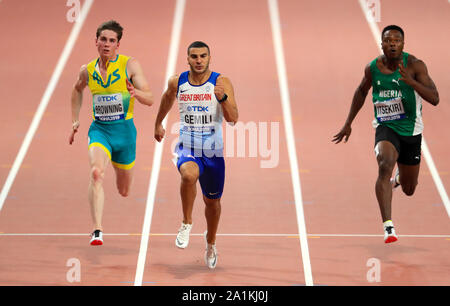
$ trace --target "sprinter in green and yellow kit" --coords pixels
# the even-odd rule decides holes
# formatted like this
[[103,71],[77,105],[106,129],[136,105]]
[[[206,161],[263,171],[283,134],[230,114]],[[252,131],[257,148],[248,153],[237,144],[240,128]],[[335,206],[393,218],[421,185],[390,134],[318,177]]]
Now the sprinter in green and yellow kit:
[[[404,32],[399,26],[391,25],[384,28],[382,32],[382,46],[383,54],[375,59],[366,66],[363,80],[355,92],[350,110],[346,121],[339,133],[334,136],[333,141],[337,143],[348,140],[351,133],[351,124],[364,103],[369,90],[372,86],[372,99],[374,110],[374,118],[373,125],[376,130],[375,137],[375,152],[378,164],[378,176],[375,187],[376,194],[382,217],[385,243],[394,242],[398,240],[391,217],[392,190],[400,185],[404,193],[409,196],[413,195],[418,182],[421,157],[421,143],[423,127],[422,116],[422,99],[435,106],[439,103],[439,95],[436,87],[428,73],[425,63],[414,56],[403,51],[404,45]],[[396,162],[398,167],[395,176],[391,178]]]
[[136,151],[136,130],[133,120],[134,100],[150,107],[153,103],[153,97],[140,65],[136,59],[117,53],[122,35],[123,29],[120,24],[112,20],[100,25],[96,33],[96,41],[99,57],[82,66],[76,82],[72,91],[71,103],[72,107],[72,131],[68,143],[73,144],[75,134],[79,127],[79,114],[82,102],[82,92],[87,85],[92,93],[92,123],[88,132],[89,146],[89,156],[91,168],[88,195],[94,227],[91,237],[90,245],[103,245],[103,235],[102,220],[104,201],[104,194],[102,185],[105,168],[111,162],[115,170],[117,187],[121,196],[127,196],[132,182]]

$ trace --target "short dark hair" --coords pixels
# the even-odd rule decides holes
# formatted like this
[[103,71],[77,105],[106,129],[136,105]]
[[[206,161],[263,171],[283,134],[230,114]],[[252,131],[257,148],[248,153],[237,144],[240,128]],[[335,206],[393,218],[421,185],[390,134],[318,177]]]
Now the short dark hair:
[[205,43],[201,41],[193,41],[195,42],[191,43],[187,49],[187,53],[189,56],[189,50],[192,48],[205,48],[203,47],[207,48],[208,52],[208,54],[210,54],[210,50],[208,45]]
[[383,37],[385,32],[389,31],[390,30],[396,30],[400,32],[403,38],[404,38],[404,32],[402,28],[396,25],[389,25],[385,27],[382,32],[382,39]]
[[103,30],[110,30],[116,32],[118,40],[119,41],[121,40],[123,32],[123,28],[117,21],[113,20],[109,20],[109,21],[104,22],[97,28],[96,37],[98,38]]

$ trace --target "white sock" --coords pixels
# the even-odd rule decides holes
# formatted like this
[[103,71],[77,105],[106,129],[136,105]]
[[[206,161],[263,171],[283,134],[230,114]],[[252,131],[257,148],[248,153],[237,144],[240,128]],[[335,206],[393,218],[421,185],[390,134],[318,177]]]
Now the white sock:
[[388,220],[384,222],[383,223],[384,227],[386,227],[390,226],[394,227],[392,220]]
[[395,182],[398,184],[400,184],[400,179],[399,175],[396,175],[395,178]]

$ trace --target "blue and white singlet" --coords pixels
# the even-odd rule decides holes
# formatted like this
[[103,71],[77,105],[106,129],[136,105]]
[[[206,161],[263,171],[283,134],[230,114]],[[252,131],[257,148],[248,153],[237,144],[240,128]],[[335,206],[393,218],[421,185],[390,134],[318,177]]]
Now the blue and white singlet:
[[222,108],[218,102],[214,92],[217,79],[220,74],[212,71],[209,79],[204,83],[200,85],[191,85],[188,78],[189,70],[181,74],[179,78],[177,95],[180,117],[180,129],[179,140],[184,148],[191,148],[198,152],[202,152],[207,155],[223,156],[223,146],[222,125],[223,115]]

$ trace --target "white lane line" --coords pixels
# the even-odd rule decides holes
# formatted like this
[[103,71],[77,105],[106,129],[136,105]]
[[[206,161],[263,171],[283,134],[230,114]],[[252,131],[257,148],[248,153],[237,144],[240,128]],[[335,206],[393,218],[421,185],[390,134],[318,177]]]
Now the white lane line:
[[450,219],[450,202],[449,197],[447,193],[440,177],[438,171],[432,158],[430,150],[429,150],[426,142],[424,137],[422,137],[422,150],[429,169],[439,193],[445,207],[448,215]]
[[[446,191],[438,172],[426,142],[424,136],[422,136],[422,150],[428,167],[441,198],[445,207],[449,218],[450,218],[450,202],[449,197]],[[376,24],[374,20],[371,16],[365,0],[359,0],[359,3],[371,30],[375,41],[378,47],[380,54],[382,54],[381,39],[381,32]]]
[[303,208],[303,204],[300,183],[300,179],[298,171],[299,168],[297,159],[294,132],[291,115],[290,100],[287,77],[285,63],[282,39],[279,13],[277,0],[268,0],[269,9],[272,32],[276,61],[280,91],[282,105],[285,130],[286,135],[291,172],[298,227],[304,272],[306,286],[312,286],[313,282],[307,237]]
[[[62,236],[67,237],[88,236],[91,234],[85,233],[0,233],[0,238],[1,236],[30,237],[38,237],[42,236],[55,237]],[[220,234],[218,232],[217,236],[228,237],[274,237],[297,238],[300,236],[297,233],[293,234],[272,234],[268,233],[256,234],[255,233],[231,234],[224,233]],[[347,237],[351,238],[370,237],[384,237],[383,234],[322,234],[308,234],[307,236],[312,238],[329,237],[342,238]],[[446,235],[434,234],[430,235],[416,234],[403,234],[398,237],[415,238],[449,238],[450,240],[450,235]],[[104,233],[103,236],[115,237],[116,236],[122,237],[125,236],[131,237],[132,236],[142,236],[142,233]],[[176,236],[176,233],[150,233],[149,236],[158,236],[167,237]],[[189,236],[194,236],[203,237],[204,233],[194,233]]]
[[[164,138],[160,143],[156,142],[152,169],[147,198],[146,208],[142,232],[140,248],[137,265],[134,285],[138,287],[142,285],[146,256],[148,248],[148,242],[154,205],[156,191],[159,173],[160,171],[164,140]],[[171,39],[166,72],[166,86],[169,79],[175,72],[180,39],[185,5],[186,0],[177,0],[175,10],[172,28]],[[169,114],[168,114],[162,124],[165,129]]]
[[17,174],[25,157],[47,106],[55,89],[64,68],[74,46],[80,31],[94,0],[86,0],[80,12],[79,17],[75,22],[58,62],[42,98],[28,130],[17,155],[0,194],[0,212],[2,208]]

